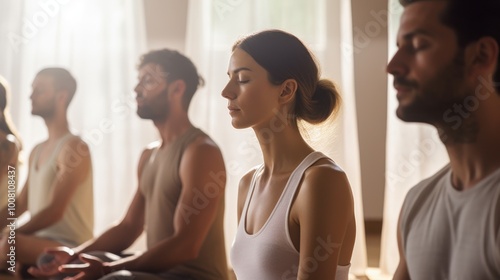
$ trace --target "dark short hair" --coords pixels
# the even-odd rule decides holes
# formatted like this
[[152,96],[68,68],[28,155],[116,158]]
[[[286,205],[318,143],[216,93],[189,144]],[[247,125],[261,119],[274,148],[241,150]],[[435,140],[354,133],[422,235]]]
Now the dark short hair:
[[75,79],[69,71],[63,68],[55,67],[45,68],[39,71],[37,75],[46,75],[52,77],[54,85],[54,89],[58,91],[61,90],[65,90],[69,94],[68,105],[73,98],[77,88],[77,83]]
[[187,110],[192,99],[199,86],[204,86],[204,79],[199,75],[195,66],[191,60],[177,51],[168,49],[163,49],[161,50],[153,50],[141,56],[139,65],[138,67],[140,68],[147,64],[152,63],[159,65],[166,74],[167,83],[177,80],[183,80],[187,86],[183,97],[183,107]]
[[[448,4],[446,9],[441,16],[442,23],[456,31],[459,47],[464,48],[469,44],[478,40],[484,37],[492,37],[500,47],[500,0],[399,0],[404,7],[416,2],[429,1],[446,1]],[[495,82],[497,91],[500,91],[500,54],[497,61],[497,67],[493,77]]]
[[268,72],[269,81],[273,84],[277,85],[281,84],[288,79],[293,79],[298,83],[298,88],[296,93],[295,104],[292,114],[293,120],[292,124],[296,125],[298,119],[304,120],[310,123],[319,123],[325,121],[335,111],[340,107],[340,95],[332,81],[325,79],[320,79],[319,68],[312,54],[308,49],[298,38],[291,34],[280,30],[268,30],[250,35],[239,40],[233,46],[233,51],[238,47],[247,53],[261,66]]

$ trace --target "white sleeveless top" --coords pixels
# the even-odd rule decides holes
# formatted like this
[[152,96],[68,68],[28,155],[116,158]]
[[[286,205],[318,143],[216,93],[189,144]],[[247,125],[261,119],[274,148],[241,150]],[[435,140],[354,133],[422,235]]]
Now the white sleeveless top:
[[[61,220],[50,226],[36,232],[35,235],[41,237],[57,241],[69,246],[76,246],[92,238],[93,234],[94,213],[93,208],[93,185],[92,166],[84,181],[78,186],[69,203]],[[49,157],[47,162],[41,165],[36,168],[40,152],[40,146],[33,151],[34,153],[33,161],[30,166],[29,175],[28,204],[28,209],[32,217],[48,206],[49,200],[52,194],[58,168],[57,165],[57,159],[60,152],[65,143],[71,138],[76,136],[68,134],[60,139],[53,152]],[[75,157],[79,156],[75,150]],[[68,165],[74,164],[74,162],[69,162]]]
[[[297,190],[302,177],[306,169],[322,158],[328,158],[320,152],[313,152],[304,159],[292,173],[278,201],[268,219],[262,228],[257,232],[251,235],[246,232],[245,222],[247,219],[248,206],[254,191],[257,178],[261,173],[264,167],[262,164],[255,172],[252,179],[231,251],[231,261],[233,268],[238,280],[278,280],[285,279],[289,280],[296,279],[298,270],[300,255],[294,246],[291,240],[288,228],[288,219],[293,198]],[[350,265],[348,266],[337,266],[336,280],[347,280],[349,272]]]
[[500,280],[500,169],[479,182],[474,188],[463,191],[456,190],[451,183],[451,168],[447,166],[432,177],[423,181],[411,189],[407,195],[401,213],[401,227],[402,245],[411,279],[440,280]]

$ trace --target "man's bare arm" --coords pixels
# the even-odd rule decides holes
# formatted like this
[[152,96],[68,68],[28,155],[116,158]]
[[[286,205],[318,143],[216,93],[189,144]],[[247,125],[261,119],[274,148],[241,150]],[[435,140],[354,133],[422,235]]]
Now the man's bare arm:
[[[219,149],[211,140],[203,139],[191,145],[187,148],[181,161],[180,170],[180,176],[182,184],[182,190],[177,207],[174,219],[175,232],[172,237],[161,242],[140,256],[128,258],[109,264],[112,270],[122,269],[153,272],[163,271],[174,266],[196,258],[216,216],[220,202],[224,195],[226,178],[224,163]],[[199,193],[206,195],[206,203],[201,207],[195,203]]]

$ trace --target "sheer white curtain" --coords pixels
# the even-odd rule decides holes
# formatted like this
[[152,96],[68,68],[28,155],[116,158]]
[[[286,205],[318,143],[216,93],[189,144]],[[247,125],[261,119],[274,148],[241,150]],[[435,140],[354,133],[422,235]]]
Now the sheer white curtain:
[[69,110],[69,120],[72,129],[86,140],[91,150],[93,163],[95,204],[95,232],[99,233],[122,216],[136,188],[136,167],[141,150],[154,136],[154,131],[149,123],[140,121],[135,113],[135,104],[133,90],[137,75],[135,67],[139,57],[145,50],[145,31],[142,1],[130,0],[64,0],[22,1],[0,0],[0,62],[0,73],[10,81],[12,90],[11,110],[14,122],[17,126],[24,141],[23,167],[20,171],[20,187],[24,184],[29,153],[34,145],[47,137],[45,126],[40,118],[31,116],[31,104],[29,99],[32,81],[37,72],[44,67],[57,66],[69,69],[77,79],[78,88]]
[[[417,183],[436,172],[447,163],[448,157],[435,129],[427,125],[404,123],[396,117],[395,112],[398,105],[391,75],[389,75],[388,84],[388,105],[387,128],[386,167],[386,182],[381,251],[380,267],[382,272],[393,275],[399,261],[397,242],[397,223],[401,206],[409,189]],[[396,50],[396,36],[399,26],[399,22],[403,9],[400,5],[398,0],[389,0],[389,60],[393,56]]]
[[322,74],[338,83],[342,91],[344,102],[343,111],[334,123],[329,122],[319,127],[309,127],[305,133],[311,144],[337,161],[345,170],[348,175],[354,192],[358,232],[351,271],[355,274],[362,275],[367,267],[362,205],[356,113],[354,103],[353,57],[344,46],[352,46],[352,26],[350,0],[327,1],[323,0],[284,0],[274,1],[258,0],[254,1],[234,0],[217,1],[213,0],[193,0],[189,2],[186,49],[188,56],[192,58],[208,84],[198,92],[190,108],[190,114],[195,123],[210,133],[222,148],[228,171],[228,177],[226,207],[226,246],[230,248],[237,227],[236,216],[236,202],[238,182],[242,175],[252,167],[262,162],[260,148],[252,130],[235,130],[230,124],[230,118],[226,110],[227,102],[219,94],[227,82],[227,67],[231,52],[231,47],[235,40],[247,34],[265,29],[276,28],[291,32],[300,38],[310,47],[317,57],[322,67]]

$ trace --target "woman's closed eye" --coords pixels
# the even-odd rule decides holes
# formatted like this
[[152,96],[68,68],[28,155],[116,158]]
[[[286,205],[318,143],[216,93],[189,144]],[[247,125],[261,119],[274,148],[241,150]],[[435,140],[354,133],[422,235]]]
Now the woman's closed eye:
[[245,84],[249,82],[250,80],[251,79],[247,76],[242,75],[238,75],[237,78],[237,82],[241,84]]

